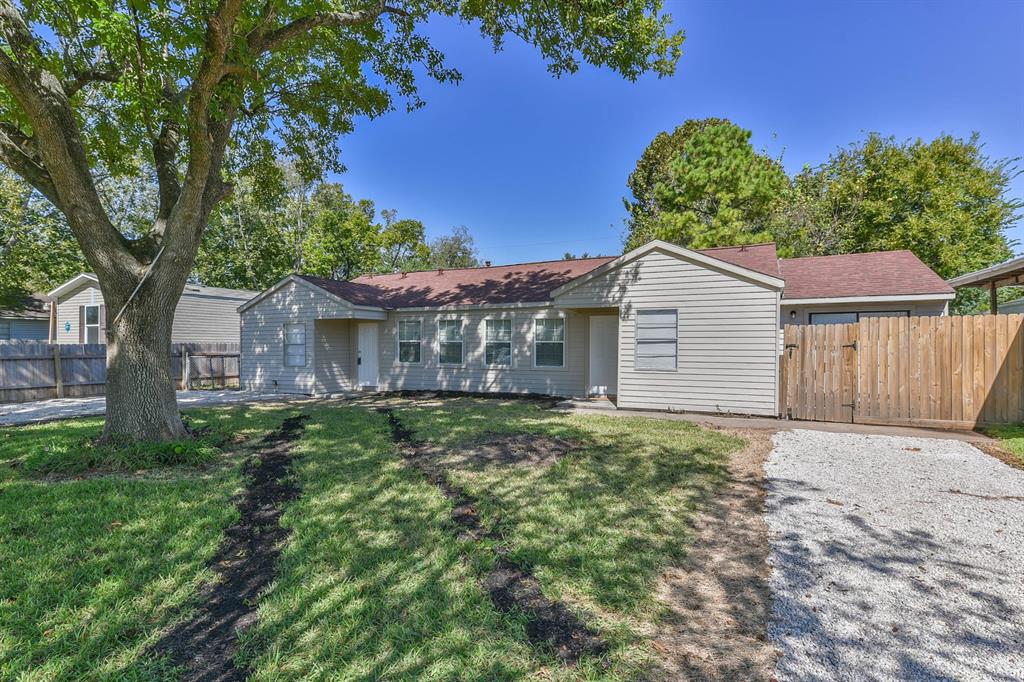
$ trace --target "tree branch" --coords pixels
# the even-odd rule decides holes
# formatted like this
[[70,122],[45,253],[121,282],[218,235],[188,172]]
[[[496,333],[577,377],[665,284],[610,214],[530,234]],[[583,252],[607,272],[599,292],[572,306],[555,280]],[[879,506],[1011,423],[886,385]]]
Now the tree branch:
[[96,68],[90,68],[77,72],[74,78],[63,83],[62,86],[68,98],[69,98],[88,85],[95,82],[117,83],[123,75],[123,71],[114,71]]
[[[4,87],[25,116],[33,132],[34,150],[38,156],[38,165],[49,179],[48,196],[65,215],[90,265],[101,275],[120,277],[137,266],[137,262],[127,248],[126,241],[110,221],[97,192],[76,117],[57,76],[41,66],[42,56],[31,32],[12,0],[0,0],[0,37],[11,52],[0,49],[0,86]],[[31,181],[33,169],[22,161],[21,165],[12,165],[14,171],[24,170],[29,172],[25,179]],[[40,181],[43,177],[37,172],[35,178]]]
[[382,3],[376,9],[362,10],[350,12],[323,12],[299,18],[277,29],[255,38],[250,47],[255,54],[275,51],[294,38],[308,33],[318,27],[340,27],[357,25],[374,21],[383,14],[394,14],[402,16],[408,16],[407,12],[400,8],[392,7]]
[[30,139],[14,126],[3,121],[0,125],[0,162],[9,167],[59,208],[59,198],[51,178],[31,148]]

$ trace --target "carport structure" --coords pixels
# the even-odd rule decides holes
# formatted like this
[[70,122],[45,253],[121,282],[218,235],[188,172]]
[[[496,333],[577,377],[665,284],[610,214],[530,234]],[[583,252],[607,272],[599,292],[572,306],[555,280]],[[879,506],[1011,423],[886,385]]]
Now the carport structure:
[[998,314],[998,291],[999,287],[1024,285],[1024,256],[1022,256],[985,269],[962,275],[948,280],[948,284],[956,289],[968,287],[989,289],[990,293],[990,310],[992,314]]

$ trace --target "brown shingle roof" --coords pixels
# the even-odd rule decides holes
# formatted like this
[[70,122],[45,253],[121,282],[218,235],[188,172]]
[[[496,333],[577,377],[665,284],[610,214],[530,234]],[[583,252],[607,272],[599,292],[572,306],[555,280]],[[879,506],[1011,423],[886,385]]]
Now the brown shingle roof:
[[873,296],[893,296],[955,293],[951,287],[909,250],[782,259],[780,265],[782,275],[785,280],[783,299],[827,298]]
[[585,259],[550,261],[501,266],[446,270],[436,270],[377,275],[365,275],[348,282],[303,276],[306,280],[356,304],[395,308],[424,307],[458,304],[506,304],[550,301],[552,290],[616,258],[614,256]]
[[[459,304],[504,304],[548,302],[553,290],[615,259],[611,256],[584,259],[548,261],[500,266],[362,276],[351,281],[334,280],[302,275],[305,280],[356,305],[390,308],[430,307]],[[705,254],[732,264],[785,280],[783,299],[890,295],[942,294],[954,292],[944,281],[909,251],[882,252],[778,260],[774,242],[738,247],[724,247],[699,250]]]
[[707,255],[757,272],[775,277],[781,277],[778,262],[775,242],[742,246],[709,248],[705,249],[698,249],[699,252]]

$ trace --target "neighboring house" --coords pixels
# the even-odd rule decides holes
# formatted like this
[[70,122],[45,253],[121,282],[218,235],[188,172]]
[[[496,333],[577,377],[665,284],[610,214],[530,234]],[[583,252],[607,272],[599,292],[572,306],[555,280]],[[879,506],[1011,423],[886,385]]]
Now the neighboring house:
[[22,306],[15,310],[0,310],[0,340],[47,340],[49,331],[49,302],[44,295],[35,294],[27,297]]
[[1019,314],[1024,313],[1024,298],[1023,298],[1003,303],[999,305],[999,312],[1006,314]]
[[[856,316],[874,312],[943,314],[953,290],[910,254],[864,254],[853,267],[847,257],[835,257],[836,270],[829,270],[828,259],[778,260],[773,244],[695,251],[656,240],[622,256],[367,276],[346,282],[292,274],[242,306],[241,380],[243,388],[324,395],[357,388],[536,393],[565,396],[614,395],[618,407],[772,415],[777,411],[779,322],[793,311],[795,319],[815,321],[810,312]],[[879,291],[870,272],[885,273],[884,291]],[[798,296],[789,300],[791,284]]]
[[[240,339],[238,306],[254,296],[257,292],[201,286],[186,284],[175,311],[172,333],[172,343],[204,343],[221,342],[238,343]],[[48,294],[55,304],[53,341],[64,344],[91,343],[105,343],[106,309],[96,275],[83,273],[62,284]]]

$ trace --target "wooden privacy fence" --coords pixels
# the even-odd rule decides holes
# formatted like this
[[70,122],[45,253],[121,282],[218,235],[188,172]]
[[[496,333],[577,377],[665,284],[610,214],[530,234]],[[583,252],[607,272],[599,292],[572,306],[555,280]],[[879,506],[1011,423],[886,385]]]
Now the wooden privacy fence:
[[[106,346],[102,344],[55,344],[33,341],[0,341],[0,403],[20,402],[61,397],[84,397],[104,394],[106,378]],[[222,387],[238,384],[240,344],[232,343],[187,343],[172,345],[170,360],[173,378],[179,388],[202,387]]]
[[781,363],[780,412],[789,418],[825,421],[912,425],[972,429],[975,425],[1024,422],[1024,314],[951,317],[894,317],[866,318],[855,324],[817,325],[786,325]]

